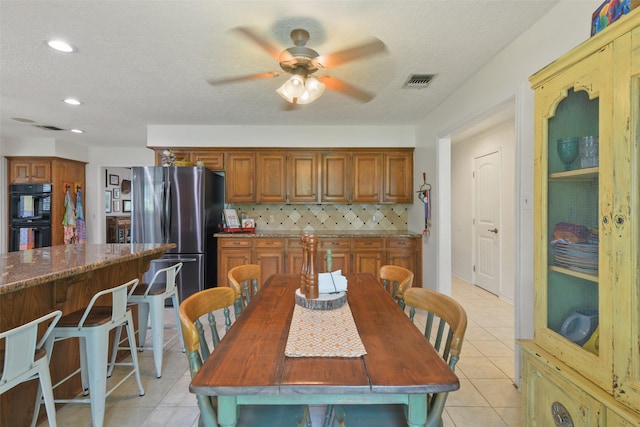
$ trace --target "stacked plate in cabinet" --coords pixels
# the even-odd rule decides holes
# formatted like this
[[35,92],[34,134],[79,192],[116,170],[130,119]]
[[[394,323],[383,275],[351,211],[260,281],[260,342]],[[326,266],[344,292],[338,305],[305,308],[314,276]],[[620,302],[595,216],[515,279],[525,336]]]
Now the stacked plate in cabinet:
[[554,256],[556,265],[562,266],[572,270],[588,274],[598,274],[598,245],[585,243],[570,243],[557,241],[553,243],[555,249]]

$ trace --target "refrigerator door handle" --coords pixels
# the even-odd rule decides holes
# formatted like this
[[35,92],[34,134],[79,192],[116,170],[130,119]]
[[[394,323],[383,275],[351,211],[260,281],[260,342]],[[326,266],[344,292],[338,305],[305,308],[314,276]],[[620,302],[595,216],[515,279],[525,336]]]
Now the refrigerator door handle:
[[161,201],[160,224],[161,240],[164,244],[165,242],[165,223],[166,201],[166,192],[165,183],[163,180],[161,187]]
[[164,205],[165,213],[164,215],[165,219],[165,225],[163,233],[164,233],[163,239],[165,243],[169,243],[170,236],[171,230],[171,210],[172,202],[171,189],[171,185],[168,181],[166,188],[166,200]]

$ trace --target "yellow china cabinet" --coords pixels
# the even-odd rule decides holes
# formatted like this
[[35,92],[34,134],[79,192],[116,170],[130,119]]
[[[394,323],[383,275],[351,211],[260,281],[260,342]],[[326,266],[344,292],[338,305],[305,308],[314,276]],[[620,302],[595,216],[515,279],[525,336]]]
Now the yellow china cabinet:
[[534,339],[520,342],[523,350],[523,425],[540,427],[559,426],[640,426],[640,281],[639,277],[640,205],[639,143],[640,135],[640,7],[574,49],[531,77],[532,86],[535,91],[535,250],[534,273],[535,292]]

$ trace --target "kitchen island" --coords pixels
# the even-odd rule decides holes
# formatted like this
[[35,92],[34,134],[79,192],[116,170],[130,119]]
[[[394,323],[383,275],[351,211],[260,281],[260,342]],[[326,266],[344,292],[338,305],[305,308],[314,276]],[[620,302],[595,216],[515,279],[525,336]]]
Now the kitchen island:
[[[66,314],[86,307],[94,294],[136,278],[140,279],[149,268],[151,261],[162,256],[164,252],[174,247],[174,244],[83,244],[79,245],[64,245],[0,254],[0,331],[4,331],[28,322],[45,314],[58,309]],[[16,426],[29,425],[33,411],[37,386],[35,380],[16,387],[0,397],[0,426]],[[79,353],[77,340],[66,340],[55,345],[50,362],[52,380],[54,384],[79,367]],[[56,397],[73,397],[81,390],[79,375],[75,381],[69,381],[56,390]]]

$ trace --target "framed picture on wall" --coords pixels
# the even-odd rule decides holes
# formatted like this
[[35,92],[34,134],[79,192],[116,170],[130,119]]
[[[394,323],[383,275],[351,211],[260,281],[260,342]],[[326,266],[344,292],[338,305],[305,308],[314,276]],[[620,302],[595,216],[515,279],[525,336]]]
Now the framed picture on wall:
[[118,175],[110,174],[109,177],[109,184],[112,185],[119,185],[119,177]]
[[120,200],[114,200],[113,203],[113,212],[119,212],[121,211],[121,207]]
[[110,213],[112,210],[112,193],[110,190],[106,190],[105,193],[105,213]]
[[115,188],[112,190],[113,194],[113,199],[119,199],[120,197],[120,190],[119,188]]
[[123,212],[131,212],[132,204],[131,200],[123,200]]

